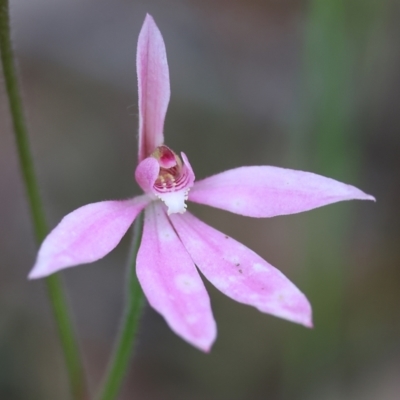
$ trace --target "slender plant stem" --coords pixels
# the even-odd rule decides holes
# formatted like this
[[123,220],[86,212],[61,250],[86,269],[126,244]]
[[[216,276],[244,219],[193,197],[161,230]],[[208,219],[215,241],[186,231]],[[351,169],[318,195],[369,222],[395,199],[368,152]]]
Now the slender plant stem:
[[143,212],[135,222],[128,267],[128,287],[124,313],[121,329],[115,345],[113,354],[110,361],[107,374],[101,391],[99,397],[100,400],[113,400],[116,398],[127,369],[133,348],[138,327],[138,324],[144,302],[144,296],[136,275],[136,260],[141,240],[143,221]]
[[79,347],[75,335],[67,301],[64,292],[63,283],[61,278],[57,273],[45,279],[46,285],[58,331],[63,351],[69,379],[72,396],[73,400],[89,400],[90,397],[87,389],[84,369],[82,365],[79,351]]
[[[39,245],[47,234],[47,226],[34,169],[30,148],[27,127],[25,121],[22,103],[18,87],[18,83],[11,42],[9,10],[9,0],[0,0],[0,44],[1,60],[5,83],[11,114],[23,180],[25,187],[36,240]],[[47,290],[57,326],[68,372],[73,398],[77,400],[88,399],[78,347],[69,313],[67,302],[64,293],[61,279],[57,274],[46,279]]]

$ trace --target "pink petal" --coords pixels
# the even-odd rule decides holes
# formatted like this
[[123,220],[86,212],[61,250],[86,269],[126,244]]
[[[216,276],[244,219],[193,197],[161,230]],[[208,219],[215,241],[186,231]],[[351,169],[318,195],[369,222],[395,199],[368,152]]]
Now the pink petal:
[[313,173],[268,166],[251,166],[229,170],[200,181],[196,182],[189,195],[189,200],[195,202],[227,210],[242,215],[254,217],[270,217],[296,213],[305,211],[340,201],[356,199],[365,200],[376,200],[355,187]]
[[147,14],[139,36],[137,52],[137,68],[139,100],[139,162],[147,157],[164,141],[163,132],[164,121],[170,97],[169,73],[165,47],[162,36],[152,17]]
[[216,337],[216,326],[212,314],[209,298],[203,283],[193,262],[177,236],[164,212],[160,203],[154,203],[145,210],[145,221],[142,240],[137,259],[137,275],[144,292],[151,306],[163,316],[172,330],[178,335],[193,345],[204,351],[208,351]]
[[148,157],[141,161],[138,165],[135,171],[135,178],[137,182],[142,189],[146,193],[153,193],[154,191],[153,187],[156,180],[159,174],[160,168],[159,162],[153,157]]
[[310,304],[304,295],[278,270],[269,264],[255,253],[238,242],[200,221],[190,213],[182,215],[175,214],[170,217],[171,221],[181,240],[194,262],[209,281],[222,292],[236,301],[254,306],[261,311],[310,327],[312,326],[312,313]]
[[115,248],[141,210],[150,202],[147,196],[141,196],[133,199],[121,201],[106,201],[85,205],[65,216],[61,221],[45,239],[42,244],[35,264],[29,275],[30,279],[45,277],[62,269],[95,261],[103,257]]

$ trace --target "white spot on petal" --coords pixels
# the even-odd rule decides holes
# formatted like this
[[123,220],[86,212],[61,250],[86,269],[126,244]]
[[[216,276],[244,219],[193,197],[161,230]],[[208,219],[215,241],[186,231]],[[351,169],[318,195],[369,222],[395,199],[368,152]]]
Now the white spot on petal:
[[190,237],[186,239],[189,244],[190,248],[194,249],[195,250],[202,249],[204,247],[204,243],[197,239],[198,238],[192,238]]
[[57,256],[57,263],[63,264],[67,264],[75,262],[74,261],[72,257],[68,255],[64,254],[61,254]]
[[231,256],[228,258],[230,262],[236,265],[237,266],[241,265],[240,264],[240,261],[238,256],[234,255],[232,256]]
[[212,282],[217,288],[221,289],[225,289],[229,287],[230,286],[228,281],[224,278],[216,278],[214,277]]
[[241,200],[237,199],[233,199],[232,203],[231,203],[233,208],[237,210],[241,208],[242,208],[243,204]]
[[197,315],[190,315],[186,317],[186,321],[190,324],[194,324],[195,323],[199,320],[199,316]]
[[158,233],[159,239],[164,242],[168,242],[174,239],[174,235],[172,235],[170,230],[171,229],[167,228],[160,227]]
[[253,270],[256,272],[267,272],[269,271],[268,267],[267,267],[264,265],[260,263],[257,263],[253,264]]
[[175,279],[175,282],[178,289],[179,290],[185,293],[192,293],[201,290],[201,286],[200,282],[189,275],[181,274],[182,275],[178,275]]

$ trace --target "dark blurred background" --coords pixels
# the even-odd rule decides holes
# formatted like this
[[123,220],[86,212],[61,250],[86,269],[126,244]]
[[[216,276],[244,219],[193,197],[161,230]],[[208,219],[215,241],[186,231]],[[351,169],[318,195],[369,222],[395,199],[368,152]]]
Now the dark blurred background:
[[[125,198],[140,193],[132,175],[136,164],[137,100],[135,57],[137,38],[146,12],[152,14],[163,34],[169,61],[172,95],[165,128],[168,146],[187,153],[198,179],[237,166],[266,164],[312,171],[349,183],[377,197],[377,203],[365,202],[341,203],[298,215],[261,220],[246,218],[205,207],[190,205],[189,209],[206,221],[250,247],[282,271],[305,292],[313,305],[315,329],[311,331],[233,302],[208,285],[220,334],[210,354],[202,354],[171,333],[160,316],[147,307],[143,317],[137,347],[120,399],[167,400],[300,400],[395,400],[400,398],[400,184],[400,47],[399,2],[394,0],[185,0],[85,0],[10,0],[14,40],[36,166],[50,226],[54,227],[63,215],[82,205],[106,199]],[[26,280],[36,254],[30,221],[19,172],[4,85],[0,80],[0,400],[68,400],[65,370],[43,282]],[[63,272],[84,355],[92,393],[100,382],[119,323],[123,303],[125,267],[129,241],[128,236],[114,252],[99,262]]]

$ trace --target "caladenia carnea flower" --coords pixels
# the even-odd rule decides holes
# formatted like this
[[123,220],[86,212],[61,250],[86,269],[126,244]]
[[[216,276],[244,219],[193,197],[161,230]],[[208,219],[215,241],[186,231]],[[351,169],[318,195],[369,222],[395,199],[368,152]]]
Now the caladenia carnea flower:
[[81,207],[66,216],[44,241],[39,251],[36,263],[30,274],[29,278],[40,278],[65,268],[98,260],[114,249],[140,212],[145,208],[145,217],[141,244],[137,257],[137,276],[150,305],[161,314],[174,332],[199,349],[208,351],[216,337],[216,327],[207,292],[197,269],[219,290],[236,301],[253,306],[262,311],[308,327],[312,327],[312,314],[310,305],[305,296],[280,272],[247,247],[204,223],[185,209],[187,200],[219,208],[250,217],[268,217],[297,213],[340,201],[355,199],[370,200],[374,198],[349,185],[311,173],[268,166],[249,166],[226,171],[196,182],[194,172],[185,153],[178,154],[164,144],[163,126],[170,95],[169,75],[165,47],[161,34],[152,18],[148,14],[140,33],[137,52],[137,67],[139,94],[139,161],[135,174],[136,179],[145,194],[128,200],[98,202]]

